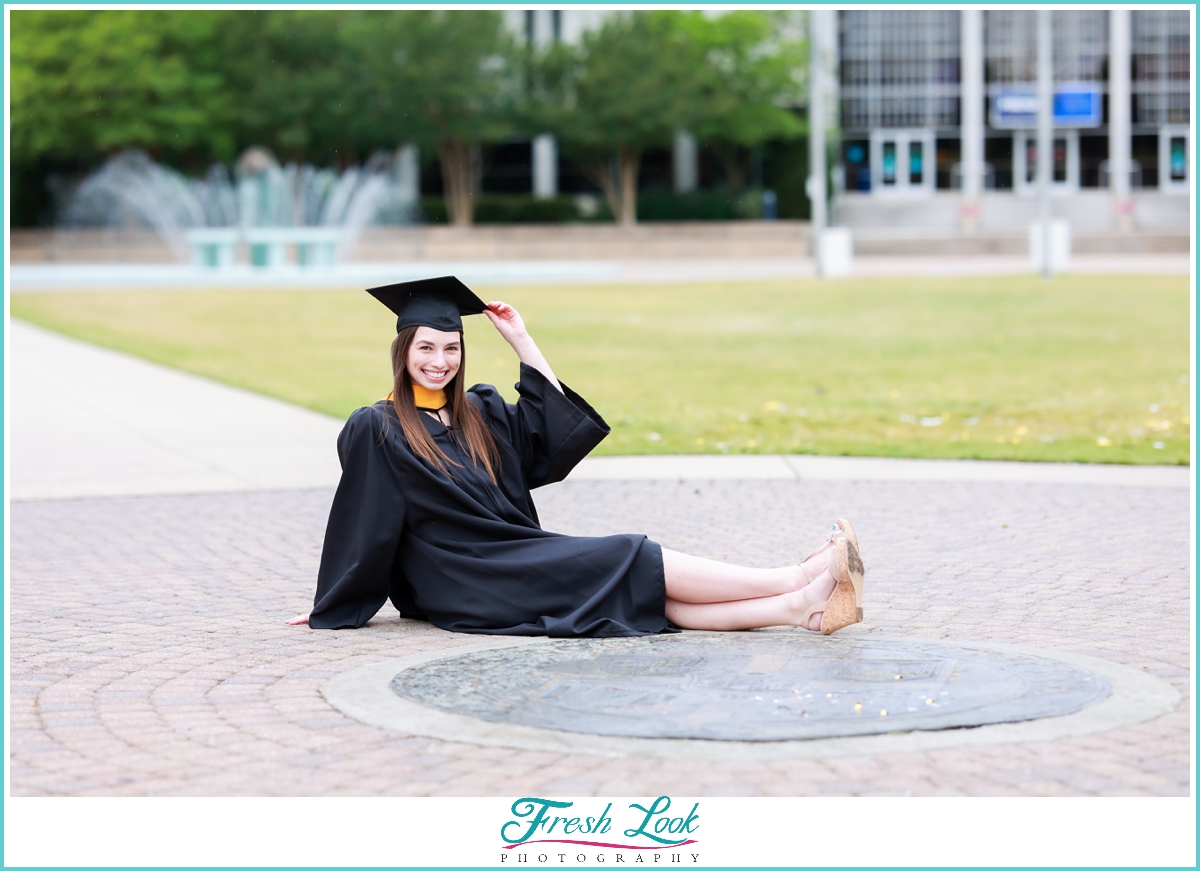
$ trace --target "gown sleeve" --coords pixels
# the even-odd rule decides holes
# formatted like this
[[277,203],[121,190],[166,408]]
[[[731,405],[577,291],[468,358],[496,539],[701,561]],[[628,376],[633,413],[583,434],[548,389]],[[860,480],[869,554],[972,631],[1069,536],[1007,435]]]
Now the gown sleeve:
[[352,414],[339,436],[337,446],[343,472],[333,500],[323,546],[314,605],[309,620],[310,627],[320,629],[359,628],[375,614],[391,594],[394,601],[412,598],[402,574],[397,578],[396,555],[404,525],[406,503],[398,471],[390,455],[391,443],[382,436],[383,418],[375,408],[362,408]]
[[492,385],[477,385],[470,390],[482,404],[484,413],[493,423],[507,431],[507,439],[520,458],[526,486],[530,489],[563,480],[578,463],[608,435],[610,428],[600,415],[580,396],[560,381],[561,392],[537,369],[522,363],[520,367],[520,380],[515,386],[520,398],[515,405],[506,404]]

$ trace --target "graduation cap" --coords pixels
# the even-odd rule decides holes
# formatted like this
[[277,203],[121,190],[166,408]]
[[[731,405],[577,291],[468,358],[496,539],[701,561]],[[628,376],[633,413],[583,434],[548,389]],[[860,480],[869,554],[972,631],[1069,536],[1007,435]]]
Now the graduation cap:
[[483,313],[487,308],[486,304],[458,279],[452,276],[397,283],[366,290],[397,315],[397,332],[408,326],[426,326],[446,332],[463,330],[461,316]]

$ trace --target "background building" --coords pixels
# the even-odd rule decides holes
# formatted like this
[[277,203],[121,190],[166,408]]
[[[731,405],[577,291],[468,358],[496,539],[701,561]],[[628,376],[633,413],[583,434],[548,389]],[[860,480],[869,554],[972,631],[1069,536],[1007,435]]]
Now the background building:
[[[965,229],[1008,229],[1026,225],[1034,216],[1035,116],[1028,111],[1036,80],[1036,11],[844,11],[839,14],[839,74],[844,194],[839,203],[839,218],[852,226],[961,227]],[[1070,10],[1053,12],[1055,119],[1053,178],[1056,212],[1083,229],[1189,225],[1190,23],[1188,11],[1146,10]]]
[[[836,221],[863,231],[962,232],[1020,230],[1034,219],[1035,117],[1025,112],[1036,83],[1036,11],[955,11],[844,10],[838,13],[837,100],[841,140],[835,160]],[[1057,107],[1053,173],[1056,213],[1081,229],[1121,229],[1188,226],[1190,215],[1190,16],[1187,10],[1079,10],[1053,12],[1054,76]],[[559,159],[552,136],[515,140],[498,153],[485,185],[549,195],[585,189],[588,184]],[[559,39],[573,42],[611,12],[537,9],[507,11],[508,26],[536,45]],[[666,184],[685,192],[705,183],[703,153],[683,134],[672,153],[646,161],[643,183]]]

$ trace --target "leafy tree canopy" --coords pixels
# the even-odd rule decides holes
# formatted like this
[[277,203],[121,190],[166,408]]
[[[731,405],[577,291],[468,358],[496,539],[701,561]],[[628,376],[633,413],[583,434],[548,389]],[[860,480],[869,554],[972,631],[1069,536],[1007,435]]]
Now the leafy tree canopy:
[[708,17],[698,13],[683,17],[682,24],[700,45],[706,60],[705,71],[710,78],[702,111],[693,123],[692,131],[701,141],[724,140],[747,148],[757,146],[770,139],[790,139],[802,134],[803,127],[793,110],[803,99],[806,65],[806,43],[792,14],[751,11],[733,11],[717,17]]
[[669,10],[614,13],[575,46],[556,44],[541,54],[519,51],[499,12],[487,10],[16,10],[11,17],[11,144],[14,163],[27,166],[45,160],[97,161],[122,148],[137,147],[192,167],[230,158],[249,145],[264,144],[285,160],[341,164],[357,162],[378,149],[414,141],[439,155],[452,220],[468,224],[483,165],[479,144],[500,142],[516,128],[557,133],[564,152],[577,158],[603,189],[615,214],[632,223],[641,155],[647,148],[668,148],[678,130],[689,130],[716,149],[734,186],[748,150],[768,140],[797,136],[802,127],[790,109],[798,100],[805,49],[789,14],[739,10],[717,16]]
[[318,163],[356,162],[364,145],[369,148],[377,142],[359,143],[353,126],[365,88],[356,71],[344,35],[356,13],[338,10],[306,11],[273,10],[268,12],[236,11],[222,14],[218,32],[223,51],[219,66],[228,91],[231,113],[223,123],[232,127],[240,149],[256,143],[267,146],[285,160],[308,160]]
[[210,67],[217,15],[199,12],[18,10],[10,15],[12,158],[18,162],[44,157],[65,157],[81,152],[103,154],[132,145],[156,150],[196,148],[227,157],[235,148],[231,129],[213,121],[228,116],[230,102],[220,75]]
[[[686,14],[673,11],[618,13],[606,19],[600,28],[586,33],[578,47],[556,45],[534,64],[537,70],[531,78],[532,116],[563,140],[566,152],[574,152],[603,191],[613,213],[622,224],[635,223],[637,174],[644,149],[669,146],[678,130],[689,128],[702,115],[706,80],[701,44],[681,25]],[[613,179],[609,157],[616,157],[617,179]]]
[[681,25],[686,14],[672,11],[621,13],[606,19],[601,27],[585,34],[578,48],[559,45],[550,51],[543,62],[561,78],[556,82],[543,81],[544,94],[558,102],[547,106],[546,118],[565,139],[583,146],[622,147],[637,149],[669,146],[677,130],[689,127],[702,113],[704,96],[702,48]]
[[500,141],[512,130],[521,93],[515,46],[499,12],[427,10],[403,12],[361,12],[349,20],[342,36],[345,47],[353,54],[358,80],[366,83],[359,111],[348,128],[356,132],[360,142],[412,141],[438,151],[450,220],[457,225],[472,224],[474,198],[483,169],[478,150],[479,143]]
[[469,141],[497,141],[510,133],[519,93],[514,43],[498,12],[425,10],[401,12],[367,11],[351,17],[341,35],[344,50],[354,58],[355,79],[362,82],[363,98],[354,131],[366,140],[414,141],[431,147],[448,138]]
[[749,152],[771,140],[789,140],[801,135],[805,126],[793,109],[801,103],[805,82],[807,46],[797,13],[734,11],[714,18],[697,13],[682,17],[681,23],[701,47],[705,57],[706,93],[703,109],[691,128],[691,132],[710,147],[723,165],[728,194],[736,196],[746,184]]

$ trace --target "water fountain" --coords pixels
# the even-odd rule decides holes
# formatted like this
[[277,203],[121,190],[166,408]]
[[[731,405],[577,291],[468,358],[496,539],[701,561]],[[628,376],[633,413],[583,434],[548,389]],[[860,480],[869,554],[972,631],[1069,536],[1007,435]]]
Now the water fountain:
[[113,157],[81,183],[66,203],[58,225],[65,229],[94,228],[152,228],[180,260],[208,267],[232,267],[239,244],[246,243],[252,266],[276,268],[287,261],[286,249],[294,245],[299,266],[329,265],[349,254],[365,226],[412,223],[416,219],[418,192],[416,153],[412,146],[373,155],[364,166],[347,168],[341,172],[292,163],[282,166],[268,149],[256,146],[240,154],[232,172],[217,163],[201,178],[188,178],[153,161],[143,151],[126,150]]

